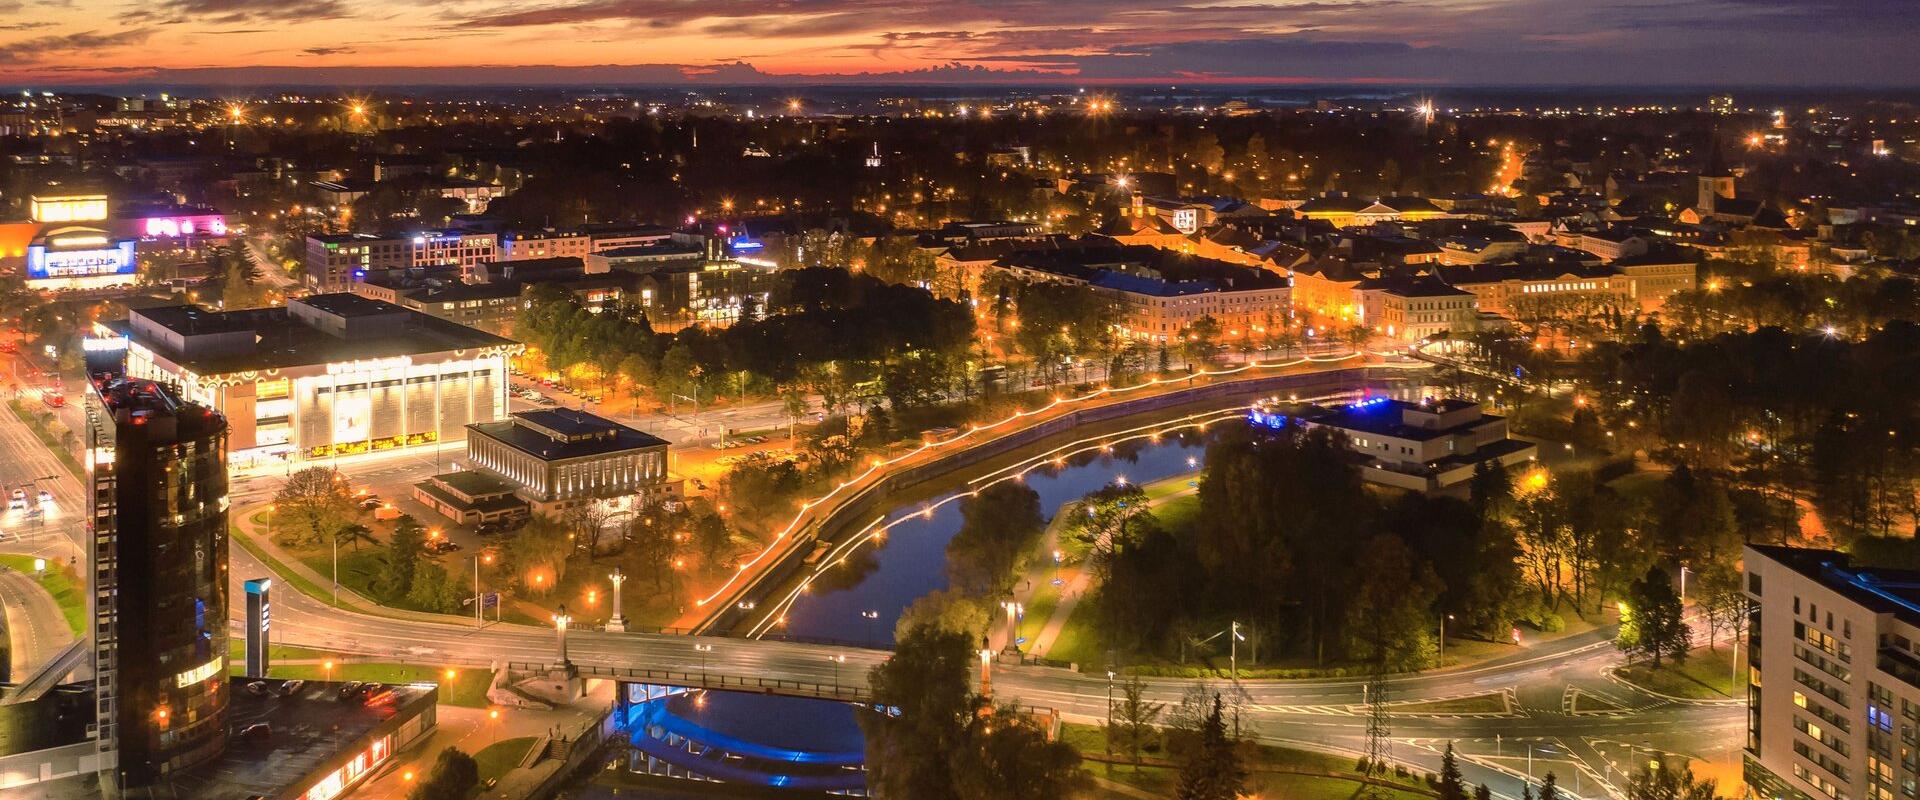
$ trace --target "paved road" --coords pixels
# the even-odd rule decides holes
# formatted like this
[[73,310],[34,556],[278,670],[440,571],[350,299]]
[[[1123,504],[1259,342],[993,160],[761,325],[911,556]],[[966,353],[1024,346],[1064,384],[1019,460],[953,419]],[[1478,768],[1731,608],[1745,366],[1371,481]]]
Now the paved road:
[[55,599],[34,577],[0,567],[0,606],[4,606],[7,626],[6,636],[10,652],[10,675],[17,681],[23,681],[42,665],[47,663],[73,642],[73,633]]
[[[1680,753],[1714,760],[1737,736],[1743,716],[1739,707],[1671,704],[1611,682],[1600,672],[1618,658],[1599,632],[1552,643],[1474,668],[1396,679],[1389,684],[1388,700],[1398,702],[1493,694],[1509,698],[1508,711],[1480,716],[1419,713],[1409,708],[1391,718],[1394,755],[1428,770],[1437,766],[1436,742],[1459,740],[1469,761],[1469,779],[1490,782],[1502,796],[1519,796],[1519,747],[1533,746],[1539,774],[1553,768],[1557,754],[1564,786],[1576,783],[1563,776],[1578,771],[1589,796],[1636,759],[1636,750]],[[479,632],[469,624],[406,621],[342,611],[283,586],[275,597],[276,639],[284,643],[422,662],[549,661],[556,655],[554,633],[544,628],[497,624]],[[877,651],[791,643],[575,631],[570,637],[571,658],[580,665],[698,672],[703,665],[714,674],[856,684],[886,655]],[[1354,679],[1247,684],[1242,726],[1260,736],[1357,752],[1365,733],[1361,682]],[[1091,721],[1104,717],[1109,684],[1105,678],[1037,667],[1004,667],[992,675],[995,695],[1027,704],[1057,708],[1075,720]],[[56,477],[53,490],[62,508],[78,508],[80,488],[12,415],[0,410],[0,468]],[[65,547],[76,526],[57,525],[52,533],[4,543],[8,550],[53,552]],[[243,548],[230,550],[234,597],[240,597],[239,581],[272,574]],[[235,507],[271,491],[271,479],[236,484]],[[1152,681],[1149,695],[1171,703],[1187,688],[1185,681]],[[1593,698],[1583,711],[1573,699],[1581,696]],[[703,658],[695,643],[714,646]]]

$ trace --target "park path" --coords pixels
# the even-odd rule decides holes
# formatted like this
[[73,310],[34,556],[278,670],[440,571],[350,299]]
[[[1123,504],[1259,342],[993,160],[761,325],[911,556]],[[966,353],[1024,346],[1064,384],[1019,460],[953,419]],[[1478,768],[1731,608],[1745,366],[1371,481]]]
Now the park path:
[[[1067,582],[1062,586],[1060,598],[1052,614],[1030,642],[1027,652],[1038,659],[1046,657],[1079,604],[1091,588],[1092,572],[1083,561],[1080,565],[1053,569]],[[1041,562],[1029,570],[1027,598],[1020,601],[1028,603],[1042,581],[1050,581],[1046,574],[1053,565]],[[1057,511],[1046,532],[1044,548],[1048,553],[1059,548],[1059,540],[1064,514]],[[1189,486],[1148,501],[1148,506],[1157,506],[1165,502],[1196,492],[1196,488]],[[1182,475],[1176,479],[1188,480],[1190,476]]]

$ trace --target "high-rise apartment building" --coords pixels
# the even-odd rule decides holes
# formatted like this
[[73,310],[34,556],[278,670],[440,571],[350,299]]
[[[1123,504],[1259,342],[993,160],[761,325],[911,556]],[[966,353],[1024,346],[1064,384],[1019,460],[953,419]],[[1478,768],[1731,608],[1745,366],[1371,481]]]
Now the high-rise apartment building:
[[91,609],[95,662],[96,723],[102,785],[112,796],[166,783],[170,776],[219,756],[228,738],[228,519],[227,426],[223,417],[207,407],[184,402],[169,385],[107,374],[96,378],[88,400],[87,470],[92,494],[90,555],[94,573]]
[[1840,552],[1754,545],[1745,550],[1746,591],[1749,599],[1748,657],[1751,670],[1744,779],[1754,796],[1779,800],[1891,800],[1915,797],[1920,774],[1920,611],[1920,572],[1860,567]]

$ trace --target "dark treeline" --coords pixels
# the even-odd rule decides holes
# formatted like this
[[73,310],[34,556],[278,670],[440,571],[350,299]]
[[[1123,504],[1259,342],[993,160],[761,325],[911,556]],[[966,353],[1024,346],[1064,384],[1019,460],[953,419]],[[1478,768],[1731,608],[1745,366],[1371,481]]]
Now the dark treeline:
[[604,382],[620,376],[651,388],[663,403],[675,395],[706,400],[723,393],[772,393],[790,388],[819,393],[831,408],[883,396],[896,411],[932,403],[964,380],[973,330],[971,318],[962,304],[934,298],[924,290],[888,284],[840,269],[819,268],[781,271],[763,309],[754,309],[738,323],[725,329],[689,328],[673,334],[654,333],[637,308],[593,314],[561,291],[540,285],[530,289],[514,333],[544,353],[549,366],[560,370],[587,363],[599,371]]
[[1632,343],[1602,343],[1587,356],[1583,365],[1602,408],[1603,423],[1666,459],[1694,466],[1766,494],[1775,505],[1775,528],[1790,531],[1797,516],[1788,505],[1805,493],[1820,513],[1827,530],[1842,543],[1865,534],[1909,533],[1916,509],[1915,490],[1920,471],[1913,447],[1920,423],[1920,325],[1896,320],[1857,339],[1819,332],[1796,334],[1775,328],[1727,333],[1703,339],[1676,339],[1648,326]]
[[1114,533],[1109,575],[1096,600],[1103,628],[1120,651],[1167,657],[1235,620],[1250,634],[1241,658],[1302,657],[1317,663],[1336,661],[1380,662],[1397,669],[1425,666],[1434,658],[1438,613],[1455,613],[1451,635],[1501,636],[1525,608],[1513,532],[1497,519],[1497,507],[1509,489],[1504,473],[1489,473],[1476,480],[1477,502],[1412,494],[1385,501],[1365,488],[1342,436],[1324,429],[1265,433],[1235,427],[1210,446],[1199,490],[1200,516],[1189,530],[1167,530],[1150,514],[1136,514]]

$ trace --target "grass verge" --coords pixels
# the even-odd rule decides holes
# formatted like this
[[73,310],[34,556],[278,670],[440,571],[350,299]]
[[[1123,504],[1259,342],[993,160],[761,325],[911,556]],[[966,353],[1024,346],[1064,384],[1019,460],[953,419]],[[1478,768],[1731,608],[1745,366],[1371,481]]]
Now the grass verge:
[[1663,695],[1688,699],[1722,700],[1738,697],[1738,681],[1744,679],[1745,670],[1743,664],[1739,680],[1733,673],[1732,648],[1723,647],[1717,650],[1695,648],[1686,661],[1678,664],[1667,662],[1657,669],[1645,664],[1634,664],[1621,667],[1616,673],[1618,677],[1638,687]]
[[497,779],[516,768],[531,749],[535,741],[534,737],[517,737],[490,744],[473,755],[478,767],[479,776],[483,785],[487,780]]
[[[52,426],[61,424],[56,421],[43,421],[35,412],[16,399],[8,401],[10,406],[16,415],[34,434],[49,451],[77,478],[85,480],[85,469],[67,447],[63,446],[58,435],[53,432]],[[61,425],[60,429],[65,432],[65,427]]]
[[[1287,798],[1291,800],[1350,800],[1366,785],[1354,771],[1354,761],[1342,756],[1271,745],[1245,744],[1242,750],[1243,763],[1250,774],[1246,786],[1248,796]],[[1180,769],[1156,741],[1150,743],[1142,766],[1092,760],[1105,758],[1104,736],[1097,726],[1070,724],[1063,726],[1062,739],[1089,758],[1088,769],[1101,778],[1131,786],[1159,796],[1171,796],[1178,782]],[[1434,795],[1417,776],[1382,778],[1396,788],[1381,787],[1381,795],[1392,800],[1430,800]]]
[[[72,633],[77,637],[82,635],[86,629],[86,598],[82,585],[73,572],[71,567],[49,559],[46,568],[37,578],[38,583],[49,592],[58,605]],[[0,555],[0,564],[24,575],[35,576],[33,557],[20,555]]]

